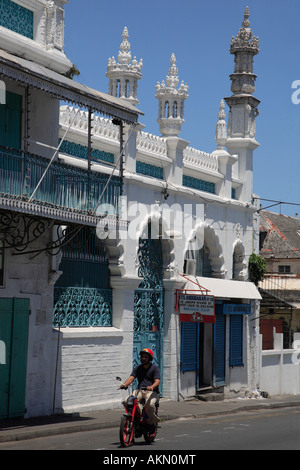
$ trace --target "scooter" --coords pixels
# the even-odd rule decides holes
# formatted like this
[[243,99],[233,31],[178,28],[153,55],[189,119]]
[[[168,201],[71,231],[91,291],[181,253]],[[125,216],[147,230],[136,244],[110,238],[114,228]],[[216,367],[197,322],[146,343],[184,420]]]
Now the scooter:
[[[129,447],[134,443],[134,439],[142,436],[143,434],[146,443],[150,444],[154,441],[157,435],[158,426],[149,425],[148,416],[145,409],[145,402],[141,401],[142,409],[141,411],[137,398],[133,395],[129,393],[126,406],[126,410],[121,419],[119,434],[120,440],[122,447]],[[155,405],[156,411],[154,412],[158,415],[159,400],[158,399]],[[120,377],[116,377],[116,380],[123,382]],[[141,390],[146,390],[146,388],[142,388]],[[128,390],[128,387],[124,388]]]

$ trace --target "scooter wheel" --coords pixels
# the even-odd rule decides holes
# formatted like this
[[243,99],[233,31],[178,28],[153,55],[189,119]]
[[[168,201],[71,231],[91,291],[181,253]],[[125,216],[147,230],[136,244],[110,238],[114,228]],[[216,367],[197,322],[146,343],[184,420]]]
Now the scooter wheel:
[[144,438],[146,443],[151,444],[155,439],[157,435],[158,429],[157,424],[154,429],[151,429],[151,428],[144,433]]
[[128,447],[132,445],[134,438],[134,423],[131,419],[131,417],[127,416],[124,415],[121,420],[119,435],[120,439],[120,444],[121,442],[122,447]]

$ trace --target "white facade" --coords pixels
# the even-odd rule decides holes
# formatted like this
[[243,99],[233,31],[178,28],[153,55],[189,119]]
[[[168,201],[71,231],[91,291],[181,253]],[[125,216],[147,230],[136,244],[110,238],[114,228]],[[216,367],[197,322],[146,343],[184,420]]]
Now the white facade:
[[[163,367],[163,396],[178,400],[195,395],[198,371],[180,372],[181,327],[175,305],[176,290],[185,288],[196,289],[182,274],[206,287],[211,279],[193,277],[193,259],[186,264],[187,252],[195,235],[201,249],[204,243],[209,248],[212,277],[217,280],[236,280],[226,285],[225,292],[220,292],[219,283],[212,284],[212,294],[216,289],[216,300],[251,304],[251,314],[244,317],[243,342],[244,367],[229,367],[230,315],[226,316],[225,395],[244,394],[255,386],[256,357],[255,352],[258,339],[256,335],[259,295],[255,288],[248,294],[239,287],[237,279],[247,286],[247,254],[252,252],[257,241],[255,208],[252,204],[252,172],[245,172],[243,160],[252,158],[252,151],[258,145],[253,138],[227,136],[224,100],[220,104],[216,129],[216,151],[209,153],[195,149],[179,136],[183,122],[183,110],[188,88],[183,82],[177,90],[179,80],[175,55],[172,53],[170,70],[165,82],[156,86],[156,96],[159,100],[158,119],[162,136],[157,136],[147,133],[141,125],[133,129],[125,128],[124,183],[123,193],[125,212],[121,217],[130,221],[125,239],[109,240],[110,234],[104,242],[109,253],[114,254],[110,266],[113,295],[113,328],[62,329],[62,408],[68,410],[74,410],[81,406],[102,408],[119,404],[119,393],[112,390],[115,376],[127,377],[132,369],[132,361],[134,313],[134,291],[142,280],[138,276],[138,240],[150,219],[162,224],[163,238],[162,242],[164,275],[163,282],[165,293]],[[92,128],[92,141],[95,148],[113,153],[115,163],[119,155],[119,128],[108,121],[95,116]],[[204,325],[204,346],[203,358],[205,382],[212,386],[214,336],[211,325]],[[81,111],[80,116],[69,129],[67,140],[83,145],[87,143],[87,113]],[[183,175],[214,185],[214,193],[188,187],[183,184]],[[60,137],[64,135],[75,112],[72,107],[63,106],[60,115]],[[89,367],[83,358],[89,347],[95,351],[94,357],[97,374],[80,373]],[[122,78],[127,72],[114,61],[115,79],[122,83]],[[70,388],[70,384],[80,383],[84,393],[93,398],[77,399],[76,385]],[[131,56],[128,46],[128,32],[126,27],[120,50],[125,50]],[[175,117],[172,112],[175,101],[182,114]],[[141,174],[137,162],[147,165],[145,174]],[[60,158],[72,161],[75,157],[60,154]],[[163,169],[161,178],[154,175],[157,169]],[[230,153],[224,149],[229,141],[232,149]],[[110,93],[117,93],[117,88],[110,85]],[[104,164],[102,171],[110,171]],[[233,266],[233,253],[237,257]],[[81,340],[84,346],[76,347]],[[99,393],[93,394],[93,386]],[[112,66],[109,59],[108,71]],[[237,193],[234,199],[232,189]]]
[[[132,371],[136,341],[137,305],[136,294],[142,280],[140,239],[144,239],[149,220],[159,234],[158,238],[162,252],[162,295],[161,299],[163,327],[157,340],[157,324],[146,335],[159,350],[163,379],[163,396],[175,400],[190,398],[202,384],[214,388],[223,387],[226,396],[243,394],[256,387],[258,331],[257,324],[259,295],[255,287],[247,281],[247,256],[256,250],[258,221],[252,199],[252,152],[258,145],[255,139],[255,119],[258,100],[251,95],[255,90],[251,58],[258,52],[258,40],[252,36],[246,8],[243,26],[243,42],[239,33],[231,48],[239,66],[231,77],[233,96],[224,99],[230,107],[228,133],[224,100],[216,112],[216,150],[211,153],[196,149],[179,135],[188,124],[184,119],[184,103],[188,96],[188,85],[179,81],[175,53],[171,57],[171,65],[166,80],[157,84],[158,114],[161,136],[149,134],[137,123],[138,111],[135,107],[138,103],[137,83],[141,78],[142,61],[132,60],[127,28],[123,32],[118,61],[109,58],[107,72],[110,94],[105,96],[107,107],[100,101],[89,102],[78,84],[67,83],[69,90],[65,100],[89,107],[90,111],[84,111],[72,104],[59,107],[60,91],[53,88],[44,92],[31,86],[30,90],[36,107],[31,110],[33,125],[27,139],[28,127],[24,127],[22,138],[29,152],[50,159],[55,155],[55,165],[73,172],[77,180],[70,186],[62,186],[62,192],[75,206],[36,203],[28,197],[1,197],[1,209],[41,218],[48,228],[25,253],[16,257],[12,248],[5,251],[4,280],[0,298],[28,298],[30,305],[25,403],[28,417],[55,412],[111,408],[120,405],[120,395],[115,384],[115,376],[127,377]],[[66,227],[97,227],[97,235],[102,241],[108,258],[109,287],[112,297],[112,323],[108,326],[51,326],[55,291],[64,276],[62,249],[57,254],[50,243],[60,240],[59,234]],[[223,356],[223,377],[216,376],[217,338],[215,324],[204,324],[198,327],[197,340],[193,345],[198,364],[194,368],[185,369],[183,328],[176,306],[176,294],[183,289],[199,290],[199,284],[215,296],[216,312],[222,320]],[[64,55],[61,31],[64,2],[25,1],[21,4],[36,12],[34,26],[36,45],[32,39],[27,58],[56,71],[66,71],[71,65]],[[103,200],[99,191],[98,205],[87,211],[80,210],[84,200],[80,176],[94,179],[113,174],[114,178],[122,178],[123,186],[118,219],[114,199]],[[232,365],[232,315],[223,305],[238,306],[242,327],[238,341],[241,356],[238,365]],[[17,35],[2,28],[0,32],[6,39],[0,42],[11,58],[20,47]],[[196,259],[201,249],[206,250],[209,276],[199,270]],[[97,158],[84,158],[78,154],[86,149],[97,152]],[[39,119],[43,107],[49,110],[49,123]],[[59,193],[59,178],[55,176],[50,193]],[[52,35],[46,28],[48,14],[52,19]],[[11,83],[8,90],[16,93],[16,85]],[[36,256],[32,249],[43,249]],[[244,71],[245,57],[250,60]],[[21,94],[26,102],[26,92],[22,90]],[[125,150],[120,160],[120,148]],[[61,145],[56,153],[59,137]],[[100,218],[106,210],[108,216]]]

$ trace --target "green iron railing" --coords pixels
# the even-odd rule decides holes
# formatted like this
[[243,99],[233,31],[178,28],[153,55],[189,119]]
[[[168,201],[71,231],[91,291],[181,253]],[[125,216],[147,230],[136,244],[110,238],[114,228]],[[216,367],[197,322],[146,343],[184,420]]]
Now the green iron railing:
[[18,198],[27,201],[35,190],[40,181],[40,185],[34,194],[32,202],[55,207],[62,209],[73,210],[90,213],[96,210],[99,202],[109,215],[118,214],[118,204],[121,188],[121,179],[115,176],[111,178],[103,194],[103,191],[108,181],[108,175],[75,167],[55,161],[50,166],[44,177],[42,177],[49,163],[49,159],[18,150],[0,147],[0,196]]

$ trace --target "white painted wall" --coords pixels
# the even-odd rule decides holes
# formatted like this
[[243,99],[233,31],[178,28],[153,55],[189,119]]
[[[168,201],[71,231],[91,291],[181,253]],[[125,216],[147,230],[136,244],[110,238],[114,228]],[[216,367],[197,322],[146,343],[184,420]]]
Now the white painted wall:
[[[31,254],[12,255],[11,250],[5,250],[4,265],[4,285],[0,290],[1,298],[9,298],[14,297],[18,298],[29,299],[30,304],[29,327],[27,362],[26,393],[25,406],[27,410],[26,417],[33,416],[47,415],[51,413],[52,369],[52,352],[51,335],[53,311],[53,286],[49,282],[50,262],[49,255],[44,251],[34,258]],[[29,245],[31,250],[43,248],[50,239],[50,232],[46,232],[41,238]]]
[[283,334],[275,333],[275,342],[273,350],[262,350],[262,335],[260,335],[261,345],[260,376],[260,381],[259,386],[260,390],[268,392],[271,396],[293,394],[297,395],[300,394],[300,334],[295,332],[294,339],[294,349],[283,349]]

